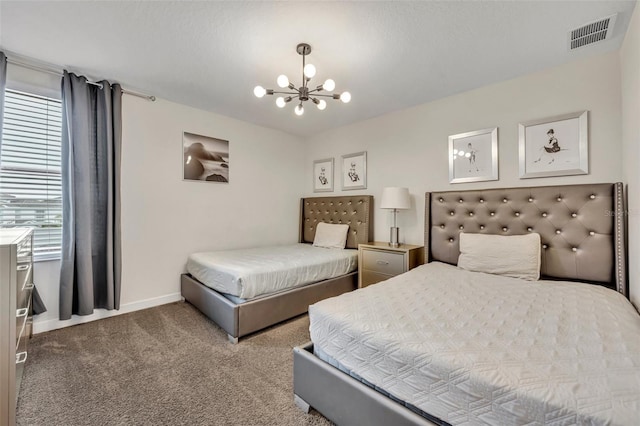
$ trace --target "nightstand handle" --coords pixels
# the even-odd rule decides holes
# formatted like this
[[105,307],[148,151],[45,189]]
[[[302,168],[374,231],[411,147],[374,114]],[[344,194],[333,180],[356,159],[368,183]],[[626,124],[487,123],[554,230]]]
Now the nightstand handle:
[[376,263],[380,265],[387,265],[390,263],[387,261],[379,260],[378,259]]

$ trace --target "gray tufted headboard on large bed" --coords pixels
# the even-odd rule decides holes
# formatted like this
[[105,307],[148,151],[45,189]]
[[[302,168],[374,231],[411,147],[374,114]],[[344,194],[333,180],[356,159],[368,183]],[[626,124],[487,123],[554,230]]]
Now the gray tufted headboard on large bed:
[[542,277],[591,282],[612,288],[627,296],[623,194],[622,183],[531,187],[426,193],[425,208],[425,245],[426,261],[440,261],[456,265],[459,254],[459,232],[517,235],[535,232],[540,234],[542,243],[542,262],[541,273]]
[[316,225],[320,222],[349,225],[346,248],[358,249],[358,244],[365,244],[373,240],[373,196],[365,195],[357,196],[343,196],[313,197],[301,199],[300,238],[300,242],[312,243],[315,236]]

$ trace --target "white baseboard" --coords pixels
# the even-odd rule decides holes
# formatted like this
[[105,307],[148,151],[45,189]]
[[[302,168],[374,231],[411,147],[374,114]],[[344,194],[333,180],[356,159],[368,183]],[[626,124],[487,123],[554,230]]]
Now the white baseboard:
[[85,316],[74,316],[68,320],[64,320],[52,319],[39,321],[36,319],[33,324],[33,334],[37,334],[53,330],[80,324],[111,317],[136,311],[166,304],[184,300],[179,292],[162,296],[124,304],[121,305],[119,310],[114,310],[96,309],[93,314]]

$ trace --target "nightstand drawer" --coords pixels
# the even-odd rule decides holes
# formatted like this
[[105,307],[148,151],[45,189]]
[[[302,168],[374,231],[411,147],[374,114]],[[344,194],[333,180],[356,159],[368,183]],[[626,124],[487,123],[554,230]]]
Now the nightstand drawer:
[[404,257],[403,253],[396,253],[374,250],[363,250],[362,255],[363,262],[362,269],[392,276],[405,272]]
[[375,272],[364,270],[360,272],[361,274],[361,287],[363,287],[383,281],[393,277],[392,275],[382,274]]

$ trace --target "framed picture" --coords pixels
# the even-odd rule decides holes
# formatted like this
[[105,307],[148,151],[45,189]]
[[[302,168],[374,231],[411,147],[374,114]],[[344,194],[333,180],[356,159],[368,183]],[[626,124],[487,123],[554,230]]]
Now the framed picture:
[[329,159],[316,160],[313,164],[313,192],[332,192],[334,189],[334,158],[327,158]]
[[498,180],[498,127],[468,132],[449,136],[449,183],[461,183],[487,181]]
[[225,183],[229,183],[229,141],[195,134],[187,132],[183,132],[183,180],[212,182]]
[[588,111],[579,112],[541,119],[519,124],[519,164],[520,178],[543,177],[588,174]]
[[342,189],[344,190],[367,189],[366,176],[367,171],[366,168],[366,151],[342,156]]

